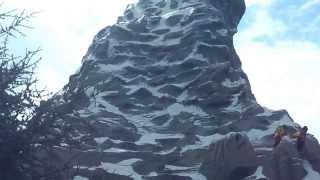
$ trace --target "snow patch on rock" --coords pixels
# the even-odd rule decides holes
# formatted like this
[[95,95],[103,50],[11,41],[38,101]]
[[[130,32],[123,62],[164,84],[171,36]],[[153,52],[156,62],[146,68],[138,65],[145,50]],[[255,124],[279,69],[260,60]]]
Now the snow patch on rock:
[[137,145],[154,144],[159,144],[155,141],[158,139],[170,139],[174,138],[181,139],[185,137],[183,134],[163,134],[153,133],[149,133],[144,135],[136,142]]
[[257,180],[262,179],[268,179],[263,173],[263,168],[264,167],[260,166],[256,169],[256,172],[250,176],[245,179],[253,179]]
[[75,180],[90,180],[88,178],[80,176],[76,176],[72,179]]
[[130,159],[126,160],[116,163],[109,163],[105,162],[101,163],[101,168],[102,168],[106,171],[110,173],[126,176],[133,178],[135,180],[143,180],[142,176],[135,172],[133,168],[132,167],[133,164],[139,161],[143,161],[140,159],[132,158],[134,159]]

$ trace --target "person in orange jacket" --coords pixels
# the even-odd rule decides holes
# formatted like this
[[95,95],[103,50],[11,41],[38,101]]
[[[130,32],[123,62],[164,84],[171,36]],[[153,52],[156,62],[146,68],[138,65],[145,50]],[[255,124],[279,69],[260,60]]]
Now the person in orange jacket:
[[274,143],[273,147],[275,148],[281,141],[283,137],[284,135],[285,137],[285,131],[283,127],[281,126],[280,126],[275,130],[274,134],[273,139],[274,137]]
[[307,134],[308,128],[309,127],[305,126],[304,127],[299,129],[297,132],[292,135],[292,137],[297,139],[297,142],[296,143],[298,152],[301,153],[303,151],[305,143],[306,136]]

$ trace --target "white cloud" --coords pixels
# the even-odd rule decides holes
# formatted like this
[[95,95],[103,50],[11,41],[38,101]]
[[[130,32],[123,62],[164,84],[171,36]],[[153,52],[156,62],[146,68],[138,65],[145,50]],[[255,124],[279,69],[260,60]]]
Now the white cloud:
[[241,34],[240,38],[246,40],[243,42],[248,42],[248,39],[253,40],[258,37],[266,36],[271,37],[275,35],[283,33],[287,31],[287,26],[282,22],[278,20],[273,19],[269,14],[269,12],[264,8],[258,10],[254,16],[253,20],[253,24],[252,21]]
[[268,6],[272,4],[275,0],[245,0],[246,6],[249,7],[255,5],[264,6]]
[[320,5],[320,0],[310,0],[306,2],[300,9],[302,10],[306,10],[310,8],[311,7],[315,6],[316,5]]
[[[252,86],[252,90],[256,97],[259,103],[273,109],[287,109],[296,122],[310,126],[310,131],[318,137],[320,137],[320,133],[316,130],[320,128],[320,112],[317,107],[320,107],[320,75],[319,68],[320,70],[320,45],[306,40],[299,41],[291,40],[283,40],[276,38],[279,34],[287,32],[291,27],[280,22],[270,16],[265,8],[257,9],[256,17],[245,29],[235,36],[235,43],[237,51],[242,61],[244,71],[247,73]],[[256,41],[256,37],[260,37],[265,36],[270,38],[272,43],[264,41]]]
[[28,37],[23,40],[33,47],[40,46],[43,50],[41,54],[43,58],[39,65],[39,72],[41,83],[48,87],[50,91],[56,91],[61,88],[67,83],[68,77],[76,71],[79,67],[83,56],[86,52],[95,34],[101,29],[116,22],[118,16],[122,15],[126,7],[129,3],[133,3],[138,0],[105,1],[97,0],[67,0],[69,1],[61,0],[50,1],[46,0],[30,0],[26,1],[16,0],[12,0],[5,2],[4,7],[8,9],[25,9],[27,12],[40,11],[30,23],[35,29],[27,32]]
[[320,48],[309,42],[278,42],[272,48],[262,43],[249,43],[245,46],[236,48],[243,62],[243,68],[248,75],[252,86],[252,90],[257,98],[258,102],[265,106],[274,109],[287,109],[289,112],[297,122],[311,126],[311,131],[320,137],[319,131],[315,131],[320,128],[320,122],[316,120],[320,119],[320,113],[318,109],[320,106],[320,97],[318,92],[320,92],[320,75],[318,69],[320,69],[320,62],[318,57],[320,57]]

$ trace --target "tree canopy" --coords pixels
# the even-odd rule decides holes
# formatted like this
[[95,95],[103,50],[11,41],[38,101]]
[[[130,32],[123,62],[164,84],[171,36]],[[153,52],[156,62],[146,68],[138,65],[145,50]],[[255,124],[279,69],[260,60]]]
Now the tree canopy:
[[43,96],[44,91],[36,89],[36,85],[37,81],[35,77],[35,69],[40,59],[37,55],[40,49],[32,50],[26,49],[24,54],[18,55],[13,48],[15,45],[10,45],[10,41],[14,38],[20,38],[26,35],[22,32],[28,27],[28,21],[33,17],[33,13],[26,13],[23,11],[12,10],[8,11],[0,12],[0,180],[19,179],[32,179],[32,175],[37,162],[32,149],[36,146],[34,139],[34,131],[40,127],[41,121],[34,123],[35,119],[39,120],[40,114],[36,112],[39,106],[39,103]]

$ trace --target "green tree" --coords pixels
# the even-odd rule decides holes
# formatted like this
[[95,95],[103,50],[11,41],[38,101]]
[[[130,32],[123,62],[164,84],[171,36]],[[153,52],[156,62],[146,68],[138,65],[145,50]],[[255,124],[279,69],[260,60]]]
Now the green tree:
[[19,180],[31,178],[30,174],[33,174],[34,168],[37,162],[32,151],[35,146],[33,135],[34,128],[30,128],[30,123],[36,116],[36,112],[39,102],[43,97],[43,91],[36,90],[35,68],[40,59],[37,56],[39,50],[26,50],[23,55],[17,55],[10,47],[10,40],[24,36],[23,30],[30,27],[27,26],[29,19],[33,17],[33,13],[29,14],[23,11],[19,12],[13,9],[12,11],[0,12],[0,179],[3,180],[15,179]]

